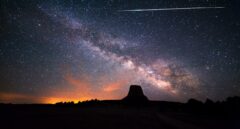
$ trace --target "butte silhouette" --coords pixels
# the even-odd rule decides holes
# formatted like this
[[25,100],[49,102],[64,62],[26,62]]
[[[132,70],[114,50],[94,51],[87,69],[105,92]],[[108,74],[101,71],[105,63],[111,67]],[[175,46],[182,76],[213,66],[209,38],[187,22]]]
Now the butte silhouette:
[[141,87],[142,86],[136,85],[131,85],[127,96],[121,100],[123,101],[123,102],[130,105],[138,105],[147,104],[149,101],[147,97],[145,96]]

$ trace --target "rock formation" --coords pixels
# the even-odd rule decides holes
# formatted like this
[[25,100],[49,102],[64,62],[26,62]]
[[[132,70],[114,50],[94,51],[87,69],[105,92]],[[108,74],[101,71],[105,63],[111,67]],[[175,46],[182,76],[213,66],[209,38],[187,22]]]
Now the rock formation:
[[141,87],[142,86],[135,85],[131,85],[127,96],[124,98],[123,99],[124,102],[130,104],[146,104],[148,102],[148,98],[145,96]]

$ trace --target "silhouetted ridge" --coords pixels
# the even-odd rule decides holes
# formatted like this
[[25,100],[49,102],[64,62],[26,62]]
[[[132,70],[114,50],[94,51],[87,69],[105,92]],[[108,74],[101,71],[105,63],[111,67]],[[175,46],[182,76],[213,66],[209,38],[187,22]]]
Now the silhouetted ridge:
[[147,102],[148,102],[148,98],[145,96],[141,87],[142,86],[135,85],[131,85],[127,96],[124,98],[123,97],[123,101],[128,103],[129,104],[143,104]]

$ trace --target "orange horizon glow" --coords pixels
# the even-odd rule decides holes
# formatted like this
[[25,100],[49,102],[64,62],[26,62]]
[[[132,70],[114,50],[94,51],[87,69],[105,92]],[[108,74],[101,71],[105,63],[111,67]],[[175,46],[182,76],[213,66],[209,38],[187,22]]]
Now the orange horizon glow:
[[103,100],[105,99],[100,99],[93,97],[84,97],[78,98],[56,97],[48,96],[50,97],[39,97],[28,95],[26,95],[18,93],[0,93],[0,102],[2,103],[6,103],[21,104],[19,103],[26,104],[32,104],[36,103],[41,104],[55,104],[59,102],[72,102],[76,103],[85,101],[90,100],[96,99],[99,100]]
[[128,80],[122,79],[124,80],[115,80],[111,82],[106,81],[106,77],[101,78],[104,83],[105,84],[99,85],[99,88],[93,88],[93,85],[91,81],[89,81],[87,77],[75,77],[71,74],[67,73],[64,77],[64,78],[67,83],[67,85],[61,88],[48,91],[44,91],[44,96],[40,94],[38,96],[21,93],[1,92],[0,93],[0,102],[7,103],[37,103],[50,104],[54,104],[58,102],[72,102],[77,103],[83,101],[95,99],[102,100],[122,99],[125,95],[122,94],[127,91],[129,84],[128,85]]

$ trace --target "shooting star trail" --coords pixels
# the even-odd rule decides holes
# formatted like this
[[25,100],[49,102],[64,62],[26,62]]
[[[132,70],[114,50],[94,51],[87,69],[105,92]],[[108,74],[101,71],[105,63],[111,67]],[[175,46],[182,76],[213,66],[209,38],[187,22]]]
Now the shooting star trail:
[[226,7],[185,7],[183,8],[164,8],[150,9],[136,9],[122,10],[118,10],[118,12],[139,12],[154,11],[167,11],[182,10],[196,10],[211,9],[221,9]]

